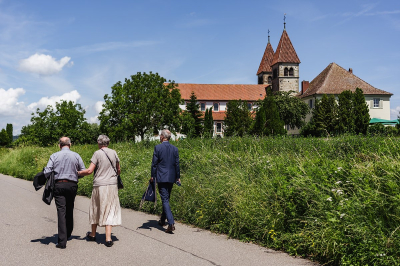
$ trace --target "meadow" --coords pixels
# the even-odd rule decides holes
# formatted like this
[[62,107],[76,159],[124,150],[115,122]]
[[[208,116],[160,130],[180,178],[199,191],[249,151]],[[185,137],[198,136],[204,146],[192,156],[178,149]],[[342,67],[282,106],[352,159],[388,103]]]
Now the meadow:
[[[175,218],[181,222],[190,224],[239,239],[311,259],[325,265],[400,265],[400,143],[398,138],[349,136],[330,138],[254,138],[194,139],[171,142],[179,148],[182,186],[172,190],[171,205]],[[122,206],[138,210],[141,198],[150,177],[150,170],[153,148],[158,142],[145,142],[138,143],[125,142],[110,145],[120,156],[125,188],[119,192]],[[0,173],[30,180],[45,166],[50,155],[58,150],[57,146],[45,148],[27,146],[0,150]],[[78,145],[71,148],[80,154],[87,166],[98,145]],[[87,176],[79,182],[79,195],[91,196],[92,176]],[[142,210],[152,213],[161,213],[161,205],[159,201],[155,210],[153,203],[146,203]]]

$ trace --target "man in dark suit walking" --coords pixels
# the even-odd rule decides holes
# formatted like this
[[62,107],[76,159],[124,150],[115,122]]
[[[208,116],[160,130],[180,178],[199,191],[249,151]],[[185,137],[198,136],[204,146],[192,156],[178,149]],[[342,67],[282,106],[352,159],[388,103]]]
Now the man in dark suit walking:
[[152,182],[155,179],[158,185],[159,193],[162,201],[163,211],[159,223],[162,226],[166,225],[165,220],[166,218],[168,222],[168,226],[165,232],[170,233],[175,230],[174,221],[169,202],[170,197],[172,188],[174,183],[178,181],[180,185],[180,177],[179,156],[178,149],[168,142],[171,136],[171,132],[168,130],[162,130],[160,134],[160,140],[161,144],[157,145],[154,149],[151,171],[151,178]]

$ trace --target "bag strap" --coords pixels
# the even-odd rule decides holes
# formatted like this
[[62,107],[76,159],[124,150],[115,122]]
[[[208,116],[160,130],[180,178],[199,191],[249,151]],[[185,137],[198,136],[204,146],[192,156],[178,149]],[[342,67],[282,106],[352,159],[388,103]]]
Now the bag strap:
[[111,165],[117,175],[118,175],[116,168],[114,168],[114,167],[111,160],[110,159],[106,152],[102,149],[101,149],[107,157],[110,162]]

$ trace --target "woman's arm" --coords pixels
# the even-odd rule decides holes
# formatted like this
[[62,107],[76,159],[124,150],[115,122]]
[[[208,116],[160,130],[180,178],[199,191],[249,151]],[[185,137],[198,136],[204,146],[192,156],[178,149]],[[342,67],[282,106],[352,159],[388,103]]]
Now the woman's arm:
[[92,174],[92,172],[93,172],[95,168],[95,164],[91,163],[88,169],[80,171],[78,171],[78,176],[86,176]]
[[120,163],[118,161],[116,164],[117,169],[117,173],[119,176],[121,171],[120,167]]

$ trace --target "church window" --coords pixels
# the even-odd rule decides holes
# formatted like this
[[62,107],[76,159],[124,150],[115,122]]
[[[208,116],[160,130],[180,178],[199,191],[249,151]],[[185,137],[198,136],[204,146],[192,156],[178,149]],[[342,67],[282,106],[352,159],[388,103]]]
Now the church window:
[[289,71],[289,76],[294,76],[294,72],[293,68],[290,68]]
[[215,103],[213,104],[214,112],[218,112],[219,110],[219,103]]
[[201,111],[205,111],[206,109],[206,105],[203,101],[201,104],[200,102],[200,109]]
[[289,72],[288,68],[285,68],[284,71],[284,76],[288,76],[288,72]]
[[272,79],[271,76],[268,76],[268,84],[271,84],[272,83]]

